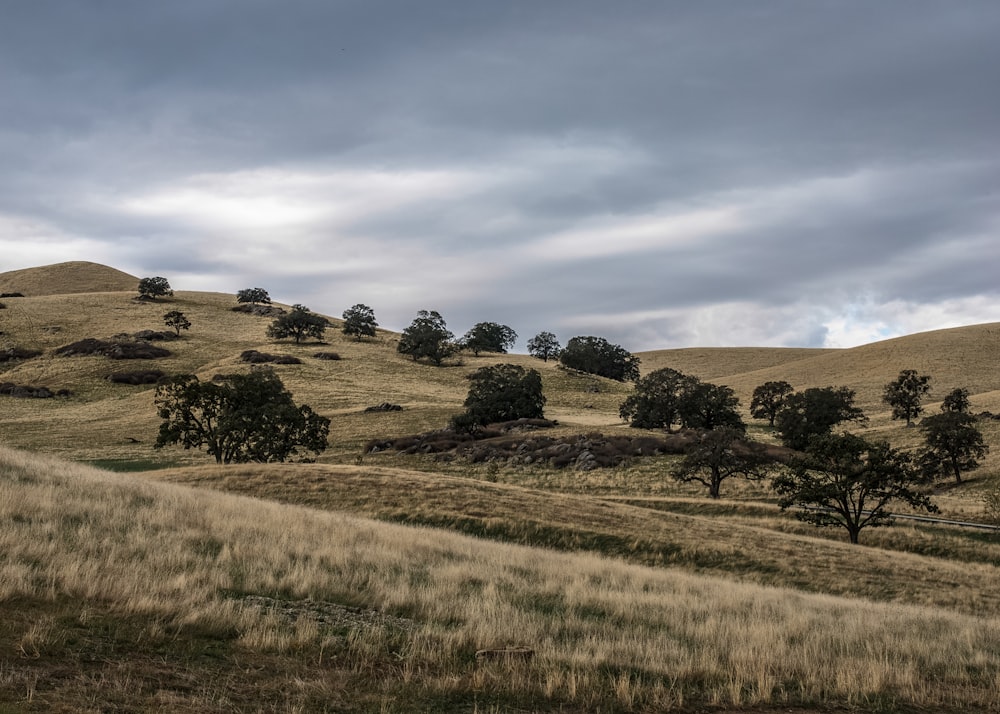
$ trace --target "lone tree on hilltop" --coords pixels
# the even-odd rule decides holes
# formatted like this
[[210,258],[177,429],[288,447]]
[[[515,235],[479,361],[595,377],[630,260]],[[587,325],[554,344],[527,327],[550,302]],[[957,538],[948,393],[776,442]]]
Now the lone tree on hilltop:
[[236,295],[238,303],[248,303],[254,306],[258,304],[270,305],[272,301],[267,290],[257,287],[239,290]]
[[756,387],[752,395],[750,410],[753,417],[759,419],[768,419],[770,427],[774,427],[777,414],[783,405],[786,397],[794,391],[792,386],[788,381],[769,381]]
[[942,412],[950,412],[969,413],[971,408],[968,389],[963,388],[955,388],[945,396],[940,407]]
[[318,341],[322,340],[328,321],[323,317],[311,312],[305,305],[295,304],[289,313],[282,315],[275,319],[268,328],[266,333],[268,337],[276,339],[294,338],[296,345],[306,338],[313,338]]
[[256,369],[247,374],[228,375],[219,381],[201,382],[195,375],[180,375],[168,379],[157,387],[154,400],[161,422],[155,448],[161,448],[170,444],[180,444],[186,449],[203,447],[218,463],[283,462],[303,451],[318,454],[326,449],[330,420],[315,413],[307,405],[297,406],[279,378],[269,369]]
[[916,370],[907,369],[901,371],[896,380],[885,385],[883,396],[883,401],[892,407],[892,419],[905,419],[907,426],[911,426],[914,418],[924,411],[921,402],[924,396],[930,389],[930,375],[919,375]]
[[858,436],[845,433],[840,435],[828,434],[811,438],[805,456],[793,461],[788,472],[777,475],[772,484],[780,497],[779,504],[783,510],[796,506],[795,517],[818,527],[834,526],[846,528],[851,543],[857,544],[862,528],[890,525],[893,517],[887,508],[891,502],[900,501],[914,508],[934,512],[938,510],[927,496],[912,488],[922,480],[908,454],[894,449],[884,442],[869,442]]
[[342,330],[345,335],[354,336],[359,342],[364,337],[375,337],[378,324],[375,318],[375,314],[372,308],[363,304],[356,304],[343,312],[342,316],[344,320]]
[[557,359],[561,352],[561,346],[554,334],[544,330],[528,341],[527,346],[529,354],[546,362],[550,358]]
[[924,418],[920,426],[925,438],[925,447],[919,452],[918,461],[922,471],[929,478],[954,476],[957,484],[962,482],[961,472],[972,470],[979,466],[979,460],[985,456],[989,448],[976,424],[976,418],[967,412],[955,411],[944,411]]
[[626,398],[620,406],[619,413],[622,419],[628,421],[632,427],[649,429],[662,428],[670,430],[674,422],[679,421],[681,395],[697,379],[670,368],[660,368],[637,380],[633,393]]
[[453,333],[447,329],[446,322],[438,312],[421,310],[418,315],[403,332],[397,346],[397,352],[408,355],[415,361],[422,358],[427,358],[435,364],[440,366],[446,358],[454,354],[459,348],[455,342]]
[[167,296],[171,296],[174,294],[166,278],[157,276],[158,277],[148,277],[142,278],[139,282],[137,290],[140,298],[150,299],[154,300],[158,297]]
[[508,326],[492,322],[480,322],[473,326],[465,335],[462,341],[464,347],[473,351],[474,355],[478,356],[480,352],[488,352],[506,354],[509,348],[513,347],[517,339],[517,333]]
[[566,367],[622,382],[639,380],[639,359],[620,346],[610,343],[605,338],[590,336],[578,336],[570,339],[566,347],[559,356],[560,362]]
[[165,325],[174,329],[179,337],[181,329],[187,330],[191,327],[191,323],[182,311],[174,310],[166,313],[163,317]]
[[698,482],[707,487],[712,499],[720,498],[720,488],[723,481],[735,477],[742,477],[751,480],[760,480],[766,476],[768,462],[763,445],[743,440],[744,430],[732,427],[723,427],[703,432],[697,441],[688,448],[680,465],[671,472],[671,476],[679,482]]
[[834,426],[846,421],[865,423],[867,420],[861,408],[854,406],[855,392],[847,387],[825,387],[821,388],[811,388],[787,396],[776,416],[776,429],[785,446],[798,450],[804,450],[812,437],[830,434]]
[[468,431],[492,423],[527,418],[543,418],[544,405],[546,400],[543,394],[541,376],[537,371],[512,364],[499,364],[480,368],[469,377],[472,383],[464,404],[466,412],[453,418],[452,425],[457,431]]

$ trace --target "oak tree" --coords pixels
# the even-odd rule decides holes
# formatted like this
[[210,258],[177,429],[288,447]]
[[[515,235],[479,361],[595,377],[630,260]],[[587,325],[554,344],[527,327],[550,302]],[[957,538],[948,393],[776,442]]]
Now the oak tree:
[[293,338],[297,344],[306,338],[312,338],[318,340],[322,340],[328,322],[326,318],[311,312],[308,308],[300,304],[295,304],[289,312],[276,318],[267,329],[266,336],[277,339]]
[[354,336],[359,341],[364,337],[375,337],[378,324],[373,309],[366,305],[359,303],[344,311],[342,315],[344,321],[342,329],[345,335]]
[[919,375],[916,370],[907,369],[901,371],[895,380],[885,385],[883,393],[883,401],[891,407],[893,419],[905,419],[907,426],[911,426],[915,417],[922,413],[923,409],[921,402],[924,396],[930,389],[930,375]]
[[779,495],[779,504],[782,510],[795,507],[794,517],[821,527],[834,526],[846,529],[851,543],[857,544],[863,528],[890,525],[893,521],[889,506],[894,502],[901,502],[913,508],[934,512],[938,510],[927,496],[915,488],[922,480],[909,455],[891,447],[885,442],[870,442],[856,435],[846,433],[839,435],[826,434],[812,437],[804,455],[792,461],[788,470],[775,477],[772,485]]
[[778,381],[769,381],[756,387],[752,395],[750,410],[752,417],[759,419],[768,419],[769,426],[774,427],[776,415],[784,403],[786,397],[794,391],[792,386],[788,381],[782,380]]
[[962,483],[962,472],[978,468],[980,459],[985,456],[989,448],[976,424],[976,418],[967,412],[955,411],[945,411],[925,418],[919,426],[925,437],[925,446],[919,453],[919,464],[924,474],[929,478],[954,476],[957,483]]
[[557,359],[561,351],[561,346],[554,334],[544,330],[528,341],[527,346],[529,355],[541,359],[545,362],[550,358]]
[[155,447],[160,448],[172,444],[180,444],[186,449],[204,449],[219,463],[229,463],[285,461],[303,451],[318,454],[326,449],[330,420],[315,413],[307,405],[297,406],[277,375],[268,369],[257,369],[245,374],[234,374],[203,383],[193,374],[174,376],[160,383],[156,390],[154,400],[161,422]]

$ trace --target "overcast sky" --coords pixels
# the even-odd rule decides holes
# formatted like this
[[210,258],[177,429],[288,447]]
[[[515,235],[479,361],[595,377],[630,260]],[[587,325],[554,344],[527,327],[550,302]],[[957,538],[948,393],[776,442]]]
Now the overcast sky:
[[278,300],[335,316],[359,301],[373,307],[381,326],[401,331],[421,309],[438,310],[459,336],[479,320],[505,323],[520,333],[519,351],[536,332],[603,336],[632,350],[689,346],[850,346],[923,330],[1000,320],[1000,3],[995,0],[544,0],[169,0],[35,0],[4,3],[0,27],[0,272],[71,260],[97,261],[137,275],[167,277],[174,289],[230,292],[260,285]]

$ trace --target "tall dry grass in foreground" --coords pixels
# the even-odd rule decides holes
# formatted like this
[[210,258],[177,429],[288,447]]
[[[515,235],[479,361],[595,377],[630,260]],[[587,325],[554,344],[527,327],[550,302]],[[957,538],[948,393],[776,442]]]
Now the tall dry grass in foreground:
[[[1000,706],[1000,621],[912,607],[889,606],[797,593],[630,565],[585,555],[570,555],[480,541],[452,533],[392,525],[105,473],[39,456],[0,448],[0,604],[19,598],[70,598],[106,602],[123,614],[149,614],[180,629],[206,627],[233,632],[244,652],[279,652],[304,646],[335,647],[336,637],[304,607],[292,622],[252,604],[245,595],[265,595],[294,607],[306,599],[374,608],[413,620],[411,631],[386,624],[357,628],[344,643],[355,667],[392,658],[398,665],[380,686],[442,692],[508,692],[538,703],[565,704],[573,708],[667,709],[691,703],[898,702],[945,707],[994,709]],[[533,661],[513,666],[476,665],[475,648],[521,643],[537,650]],[[20,665],[15,658],[3,667],[10,678]],[[36,637],[45,640],[44,622]]]

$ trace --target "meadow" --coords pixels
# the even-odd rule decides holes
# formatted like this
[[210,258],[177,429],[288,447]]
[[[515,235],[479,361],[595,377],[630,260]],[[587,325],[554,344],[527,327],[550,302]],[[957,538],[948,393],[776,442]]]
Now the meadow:
[[[368,439],[437,429],[461,408],[471,370],[509,361],[540,370],[556,433],[631,433],[616,412],[629,387],[519,355],[463,355],[441,368],[396,355],[394,332],[357,342],[340,334],[334,314],[323,345],[273,341],[263,336],[269,319],[232,312],[234,295],[186,292],[151,303],[133,302],[127,275],[94,264],[69,264],[0,275],[0,288],[29,296],[2,300],[0,345],[44,350],[38,358],[0,365],[0,380],[70,389],[71,397],[46,399],[0,399],[0,712],[43,711],[518,711],[992,711],[1000,708],[1000,535],[918,523],[865,531],[861,546],[850,546],[841,533],[806,526],[778,509],[767,483],[727,482],[719,502],[666,476],[674,457],[641,458],[620,467],[586,472],[362,452]],[[305,363],[275,368],[296,399],[332,419],[330,446],[315,463],[216,466],[204,452],[152,448],[158,424],[152,386],[114,385],[105,377],[125,365],[100,357],[55,357],[52,349],[79,339],[161,328],[167,310],[182,310],[193,324],[156,368],[202,377],[248,368],[237,359],[246,348],[300,356]],[[735,389],[745,409],[754,386],[775,378],[797,387],[849,385],[871,419],[863,432],[912,449],[921,435],[890,419],[880,389],[906,367],[933,375],[928,413],[953,386],[969,388],[974,411],[1000,411],[1000,324],[988,324],[915,335],[847,350],[752,348],[681,349],[640,354],[644,373],[665,365]],[[993,451],[962,486],[942,482],[932,489],[944,517],[984,521],[982,495],[1000,482],[1000,421],[980,422]],[[530,647],[531,658],[476,659],[477,649]],[[365,406],[397,402],[402,412],[366,413]],[[775,441],[767,426],[751,421],[754,438]],[[336,350],[338,362],[310,358],[318,350]]]

